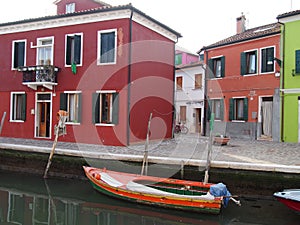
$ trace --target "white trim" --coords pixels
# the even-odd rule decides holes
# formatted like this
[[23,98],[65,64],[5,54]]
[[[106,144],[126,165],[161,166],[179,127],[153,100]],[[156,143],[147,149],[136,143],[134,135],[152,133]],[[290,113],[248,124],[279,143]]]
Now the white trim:
[[268,46],[262,47],[258,50],[260,50],[259,53],[260,51],[259,64],[259,74],[263,75],[267,74],[271,74],[275,73],[276,65],[275,67],[275,62],[273,59],[272,63],[273,61],[273,71],[267,72],[261,72],[262,68],[262,50],[269,48],[274,48],[274,59],[276,56],[276,46],[274,45],[270,45],[272,46]]
[[100,123],[96,123],[95,126],[101,126],[112,127],[117,125],[115,124],[101,123]]
[[[34,125],[34,138],[40,138],[51,139],[52,135],[52,118],[53,98],[53,93],[51,92],[36,92],[35,95],[35,108]],[[42,103],[40,102],[50,102],[50,116],[49,133],[49,137],[39,137],[36,131],[37,131],[37,125],[38,107],[38,103]],[[50,94],[50,100],[38,100],[38,95],[41,94]]]
[[283,18],[279,19],[279,22],[284,23],[292,22],[300,20],[300,14],[296,15],[290,16]]
[[100,94],[103,93],[117,93],[117,91],[115,90],[99,90],[97,91],[95,92]]
[[296,94],[300,93],[300,88],[295,88],[291,89],[280,89],[280,91],[285,93],[288,94]]
[[[98,22],[109,21],[121,19],[129,19],[131,15],[131,9],[121,9],[119,10],[114,10],[106,12],[102,12],[86,14],[80,15],[68,16],[44,20],[30,22],[4,26],[0,27],[0,35],[7,34],[37,30],[55,28],[67,26],[77,25]],[[134,12],[132,20],[154,31],[171,40],[175,42],[177,41],[177,35],[169,31],[143,16],[136,12]]]
[[[51,47],[51,65],[55,64],[54,63],[54,36],[50,36],[48,37],[43,37],[37,38],[37,45],[33,47],[36,48],[36,65],[42,65],[39,62],[39,49],[42,48],[47,47]],[[46,40],[51,40],[52,43],[47,45],[41,45],[40,43],[43,41],[48,41]],[[45,63],[44,65],[46,65]]]
[[25,121],[21,120],[13,120],[12,118],[12,114],[14,111],[13,99],[14,95],[22,95],[27,93],[22,91],[22,92],[15,91],[17,92],[11,92],[10,95],[10,118],[9,122],[19,122],[23,123]]
[[225,55],[217,55],[219,56],[214,56],[209,59],[214,59],[223,57]]
[[25,39],[22,39],[18,40],[13,40],[12,43],[12,55],[11,60],[12,58],[11,63],[11,70],[16,70],[18,69],[13,67],[14,65],[14,59],[15,43],[18,42],[25,42],[24,53],[24,65],[22,66],[26,66],[26,60],[27,56],[26,58],[27,52],[27,40]]
[[65,37],[65,55],[64,59],[65,67],[71,67],[71,65],[67,65],[66,63],[67,47],[67,37],[70,36],[74,37],[76,35],[80,35],[81,37],[81,51],[80,60],[80,64],[76,64],[76,66],[82,66],[83,62],[83,34],[82,32],[80,33],[66,34]]
[[256,49],[252,49],[248,50],[242,52],[244,53],[248,53],[256,51],[256,73],[247,73],[241,76],[254,76],[258,75],[259,69],[260,64],[259,63],[260,60],[258,59],[260,59],[259,50],[258,48],[254,48]]
[[77,94],[82,93],[82,91],[64,91],[65,94]]
[[[116,29],[99,30],[97,33],[97,65],[113,65],[117,63],[117,47],[118,49],[117,42],[117,38],[118,32],[117,34],[117,29],[115,28]],[[100,62],[101,58],[101,35],[105,33],[110,33],[113,32],[115,33],[115,40],[114,47],[115,45],[114,52],[114,58],[113,62],[103,63]]]

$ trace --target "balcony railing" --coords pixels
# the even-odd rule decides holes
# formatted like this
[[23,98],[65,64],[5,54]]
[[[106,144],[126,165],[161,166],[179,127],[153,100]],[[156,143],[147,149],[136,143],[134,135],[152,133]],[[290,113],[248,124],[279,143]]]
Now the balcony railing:
[[57,75],[59,71],[59,68],[52,65],[38,65],[36,66],[32,66],[22,67],[18,68],[18,71],[23,73],[23,84],[28,86],[29,87],[34,89],[37,90],[37,86],[43,86],[51,90],[53,86],[58,84],[57,83]]

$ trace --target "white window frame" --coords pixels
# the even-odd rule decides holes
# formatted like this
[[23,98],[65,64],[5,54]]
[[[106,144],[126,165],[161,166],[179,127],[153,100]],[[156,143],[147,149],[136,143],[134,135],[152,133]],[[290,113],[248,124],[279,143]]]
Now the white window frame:
[[[99,99],[100,97],[100,101],[99,106],[100,106],[98,110],[99,110],[99,121],[101,121],[102,120],[101,115],[102,117],[101,109],[102,111],[102,107],[101,102],[102,104],[101,98],[101,94],[113,94],[118,92],[115,90],[102,90],[100,91],[96,91],[97,94],[100,94]],[[105,123],[99,122],[101,123],[97,123],[94,125],[99,126],[114,126],[117,124],[109,123]],[[113,104],[109,104],[111,105],[110,110],[110,118],[113,119],[112,117],[113,115],[112,116],[113,110]],[[113,101],[113,99],[110,100]],[[111,103],[113,103],[112,101]]]
[[[117,29],[106,29],[108,30],[104,30],[98,31],[97,44],[97,65],[109,65],[116,64],[117,62]],[[115,34],[115,41],[114,46],[115,44],[114,53],[114,58],[113,62],[103,63],[101,63],[101,35],[105,33],[111,33],[109,32],[114,32]]]
[[81,36],[81,51],[80,60],[80,64],[76,64],[76,66],[82,66],[83,60],[83,33],[75,33],[71,34],[66,34],[65,37],[65,67],[70,67],[73,65],[67,65],[66,61],[67,49],[67,37],[69,36],[73,37],[72,36],[74,37],[76,35]]
[[[53,60],[54,52],[54,36],[48,36],[50,37],[37,38],[37,46],[34,47],[37,49],[36,56],[36,65],[42,65],[39,62],[39,54],[40,54],[39,52],[40,48],[49,47],[51,47],[51,57],[50,55],[51,64],[49,65],[53,65],[54,64]],[[46,40],[51,40],[52,43],[51,44],[43,45],[42,44],[43,41],[48,41]],[[45,62],[43,65],[47,65]]]
[[259,69],[258,67],[260,66],[259,63],[259,57],[260,59],[258,52],[259,54],[259,49],[255,48],[257,49],[253,49],[244,51],[244,53],[248,54],[248,53],[257,51],[256,52],[256,73],[248,73],[247,69],[246,72],[247,73],[242,76],[251,76],[258,75]]
[[74,3],[70,3],[66,4],[65,12],[66,14],[69,13],[74,13],[75,12],[75,8],[76,4],[73,2]]
[[23,95],[27,93],[24,92],[11,92],[10,103],[10,122],[22,122],[20,123],[26,122],[22,120],[18,120],[14,119],[13,113],[14,114],[15,114],[16,108],[14,104],[13,105],[14,101],[13,100],[15,95]]
[[[242,96],[238,97],[233,97],[231,98],[235,100],[234,104],[236,104],[236,100],[240,99],[244,99],[248,97],[245,96]],[[239,120],[238,121],[237,116],[231,121],[234,122],[239,122],[244,123],[247,121],[243,120]],[[234,108],[235,110],[235,105]]]
[[[73,95],[77,94],[81,94],[83,92],[81,91],[64,91],[64,93],[68,95],[67,100],[67,112],[69,112],[68,121],[67,120],[66,124],[79,125],[80,125],[80,122],[77,122],[69,121],[71,111],[70,106],[70,97],[68,96],[75,94]],[[81,112],[80,111],[80,110],[79,108],[77,113]],[[79,101],[78,99],[78,103],[79,105]]]
[[26,39],[23,39],[19,40],[14,40],[12,43],[12,59],[11,63],[12,61],[11,68],[13,70],[17,70],[17,68],[14,68],[14,59],[15,53],[14,55],[15,51],[15,43],[20,42],[25,42],[24,57],[24,65],[22,66],[26,66],[26,62],[27,48],[27,41]]

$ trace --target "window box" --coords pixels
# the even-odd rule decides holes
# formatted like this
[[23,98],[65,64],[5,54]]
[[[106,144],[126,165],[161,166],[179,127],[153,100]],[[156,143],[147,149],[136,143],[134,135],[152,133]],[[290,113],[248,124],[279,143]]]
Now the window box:
[[230,138],[225,136],[221,136],[223,135],[219,136],[215,136],[214,139],[213,144],[218,145],[222,145],[220,146],[227,145],[230,140]]

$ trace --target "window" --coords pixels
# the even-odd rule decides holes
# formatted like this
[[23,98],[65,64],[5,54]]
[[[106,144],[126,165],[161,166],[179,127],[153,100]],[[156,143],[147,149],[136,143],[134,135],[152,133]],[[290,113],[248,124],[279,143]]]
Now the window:
[[81,112],[82,98],[82,94],[79,92],[66,92],[60,94],[60,109],[63,110],[67,111],[69,114],[68,120],[66,121],[73,123],[80,123],[81,121]]
[[71,66],[72,64],[79,65],[81,64],[82,56],[82,34],[74,34],[72,35],[66,35],[66,50],[65,61],[66,65]]
[[182,54],[180,53],[181,54],[176,54],[175,57],[175,65],[181,65],[182,63]]
[[182,90],[182,87],[183,77],[176,77],[176,90]]
[[268,47],[270,48],[265,48],[261,50],[261,73],[274,72],[275,70],[274,66],[275,68],[274,57],[275,59],[274,52],[274,47]]
[[208,119],[209,121],[211,117],[211,113],[214,113],[214,118],[217,120],[223,120],[224,118],[224,100],[222,99],[213,99],[208,101],[209,106],[208,115]]
[[242,52],[241,55],[241,75],[254,74],[258,73],[257,72],[257,51],[255,50],[256,51]]
[[248,99],[246,98],[231,98],[230,101],[229,116],[229,120],[234,120],[247,121],[248,119]]
[[75,12],[75,3],[68,3],[70,4],[66,4],[66,13],[71,13]]
[[38,59],[37,65],[52,65],[53,61],[53,37],[48,37],[50,38],[42,38],[38,39],[37,53]]
[[10,120],[13,121],[25,121],[26,119],[26,94],[23,92],[17,93],[19,92],[14,92],[12,93],[11,94],[11,109]]
[[220,78],[225,76],[225,58],[223,55],[222,57],[214,58],[212,58],[208,60],[209,72],[209,77],[212,78]]
[[296,50],[295,53],[295,72],[296,74],[300,74],[300,50]]
[[118,124],[119,104],[119,95],[117,92],[113,91],[107,91],[109,92],[104,91],[100,91],[93,94],[93,110],[92,108],[93,116],[93,123],[96,124]]
[[108,30],[106,31],[99,31],[98,34],[98,64],[112,64],[116,63],[116,48],[117,42],[116,44],[117,36],[116,30]]
[[180,106],[180,122],[186,122],[186,106]]
[[17,69],[19,67],[25,66],[25,55],[26,43],[23,39],[22,41],[13,41],[13,48],[12,53],[13,51],[12,58],[12,67],[13,69]]
[[202,87],[202,74],[195,74],[195,81],[194,88],[197,89],[201,89]]

